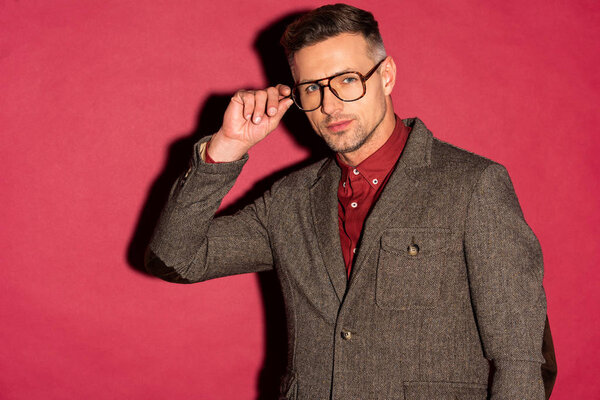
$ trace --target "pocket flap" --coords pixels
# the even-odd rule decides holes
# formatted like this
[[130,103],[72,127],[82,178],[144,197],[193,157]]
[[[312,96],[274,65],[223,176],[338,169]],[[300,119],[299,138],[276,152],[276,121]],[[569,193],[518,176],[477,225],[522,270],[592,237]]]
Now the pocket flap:
[[442,253],[448,250],[451,231],[446,228],[399,228],[387,230],[383,233],[381,240],[381,247],[386,250],[404,256],[411,258],[415,258],[426,257],[430,255]]
[[407,382],[405,385],[405,400],[486,400],[487,396],[487,387],[481,384],[461,383],[433,382]]

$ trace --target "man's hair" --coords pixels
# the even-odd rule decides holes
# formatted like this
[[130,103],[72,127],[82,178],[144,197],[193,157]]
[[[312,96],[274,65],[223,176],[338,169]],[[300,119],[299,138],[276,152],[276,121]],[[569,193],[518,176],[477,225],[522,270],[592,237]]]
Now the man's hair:
[[386,56],[384,45],[378,27],[378,23],[370,12],[342,3],[322,6],[305,14],[288,26],[281,38],[280,43],[284,47],[289,64],[293,66],[293,55],[300,49],[320,42],[343,33],[361,34],[367,42],[370,57],[377,62]]

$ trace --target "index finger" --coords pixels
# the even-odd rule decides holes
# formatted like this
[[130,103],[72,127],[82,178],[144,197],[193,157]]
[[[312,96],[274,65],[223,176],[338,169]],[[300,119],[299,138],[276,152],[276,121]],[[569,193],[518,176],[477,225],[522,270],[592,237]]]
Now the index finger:
[[276,87],[279,93],[279,100],[290,96],[291,94],[291,89],[289,86],[282,84],[277,84]]

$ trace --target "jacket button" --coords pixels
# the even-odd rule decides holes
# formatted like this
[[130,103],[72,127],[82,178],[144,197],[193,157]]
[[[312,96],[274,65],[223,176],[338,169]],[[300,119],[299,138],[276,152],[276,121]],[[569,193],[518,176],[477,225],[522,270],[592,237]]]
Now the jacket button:
[[341,337],[345,340],[350,340],[352,336],[352,333],[350,331],[346,330],[342,330],[341,333]]
[[416,256],[417,255],[419,251],[419,247],[415,244],[412,244],[408,246],[407,250],[408,254],[412,256]]

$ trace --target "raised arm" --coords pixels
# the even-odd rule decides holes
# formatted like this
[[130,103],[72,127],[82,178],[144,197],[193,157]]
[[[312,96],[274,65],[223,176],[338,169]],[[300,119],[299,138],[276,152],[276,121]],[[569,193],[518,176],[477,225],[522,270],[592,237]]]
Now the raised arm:
[[[262,197],[233,216],[213,218],[223,198],[232,187],[248,157],[246,151],[274,130],[293,101],[287,97],[290,89],[286,86],[280,86],[258,91],[239,91],[233,96],[225,113],[221,129],[214,135],[196,143],[189,169],[174,183],[146,253],[145,261],[147,270],[153,274],[168,281],[183,283],[196,282],[221,276],[265,270],[272,267],[272,256],[266,224],[271,193],[265,193]],[[221,163],[205,163],[206,145],[210,139],[210,158]]]

